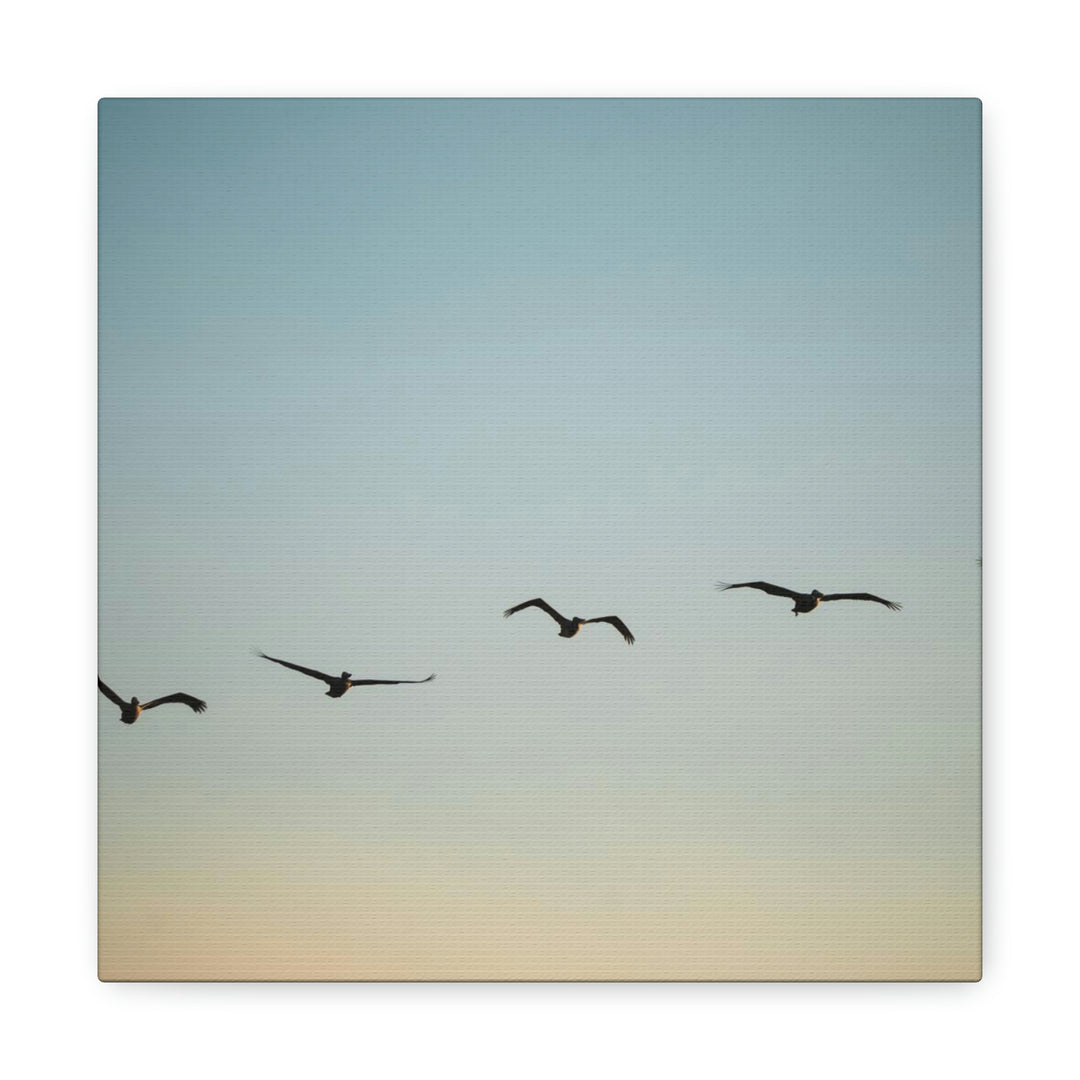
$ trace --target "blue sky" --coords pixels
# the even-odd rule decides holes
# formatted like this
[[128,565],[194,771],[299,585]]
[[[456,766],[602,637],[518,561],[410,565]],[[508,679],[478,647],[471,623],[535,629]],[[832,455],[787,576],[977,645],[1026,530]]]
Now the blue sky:
[[[158,710],[129,730],[102,702],[101,753],[103,972],[377,977],[571,972],[741,978],[747,973],[970,977],[978,958],[980,115],[976,100],[105,100],[100,107],[101,676],[126,697],[190,690],[211,701],[204,717]],[[717,594],[713,581],[764,579],[803,589],[871,590],[906,607],[838,603],[794,620],[785,601],[751,592]],[[319,685],[252,657],[252,646],[328,671],[437,681],[322,698]],[[539,594],[568,615],[621,615],[639,639],[632,650],[604,625],[564,642],[539,611],[501,620],[503,608]],[[201,915],[192,923],[166,903],[181,893]],[[836,958],[855,926],[862,946]]]

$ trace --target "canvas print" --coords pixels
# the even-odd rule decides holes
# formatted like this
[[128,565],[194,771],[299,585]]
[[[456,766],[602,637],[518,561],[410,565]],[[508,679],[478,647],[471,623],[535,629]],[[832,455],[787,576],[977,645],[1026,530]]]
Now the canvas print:
[[974,980],[980,978],[980,103],[973,99],[104,99],[100,104],[99,964],[102,980]]

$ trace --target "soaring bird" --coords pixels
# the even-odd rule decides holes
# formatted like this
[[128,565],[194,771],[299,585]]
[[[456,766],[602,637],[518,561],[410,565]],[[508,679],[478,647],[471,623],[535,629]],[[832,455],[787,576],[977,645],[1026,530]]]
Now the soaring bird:
[[179,692],[141,704],[137,697],[132,697],[130,702],[126,702],[99,678],[98,683],[99,690],[111,701],[121,708],[120,720],[127,724],[133,724],[144,711],[169,703],[179,703],[187,706],[197,713],[207,710],[207,703],[191,695]]
[[757,589],[773,595],[790,597],[796,605],[791,610],[796,616],[801,613],[808,613],[816,609],[821,602],[840,600],[857,600],[872,601],[883,605],[894,611],[901,609],[901,605],[868,593],[824,594],[816,589],[807,594],[798,592],[761,581],[732,584],[718,582],[716,588],[723,590],[748,587]]
[[574,637],[578,632],[581,626],[587,623],[608,623],[612,625],[621,633],[627,644],[633,645],[635,640],[633,635],[623,622],[617,616],[608,616],[599,618],[587,619],[576,617],[569,619],[565,618],[541,598],[536,598],[507,609],[503,614],[505,618],[528,607],[538,607],[552,617],[560,626],[559,636],[566,638]]
[[343,671],[340,676],[329,675],[303,666],[257,652],[258,656],[311,677],[318,679],[329,685],[330,689],[326,692],[326,696],[340,698],[352,687],[374,685],[395,685],[403,683],[426,683],[435,679],[434,673],[423,680],[400,680],[354,679],[351,673]]

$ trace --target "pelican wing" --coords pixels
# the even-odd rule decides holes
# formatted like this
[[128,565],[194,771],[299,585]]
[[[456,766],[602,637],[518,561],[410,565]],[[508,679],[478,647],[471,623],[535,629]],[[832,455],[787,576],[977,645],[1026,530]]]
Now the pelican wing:
[[531,600],[510,608],[504,611],[503,616],[507,617],[519,611],[529,607],[537,607],[544,611],[548,614],[561,625],[568,621],[541,598],[536,598]]
[[306,675],[320,680],[331,686],[336,681],[335,677],[326,674],[313,669],[310,669],[297,664],[273,657],[259,651],[257,655],[278,664],[299,672]]
[[822,602],[837,600],[859,600],[876,602],[885,606],[894,611],[901,610],[902,605],[897,603],[892,602],[868,593],[852,593],[850,594],[836,594],[826,595],[821,597]]
[[197,713],[201,713],[207,709],[207,703],[191,695],[181,692],[173,694],[156,699],[142,705],[143,711],[168,703],[180,703],[187,706]]
[[108,699],[121,708],[125,707],[128,703],[123,701],[117,694],[102,681],[99,676],[98,683],[99,689]]
[[801,594],[793,590],[771,584],[767,582],[758,581],[753,582],[730,584],[718,582],[716,587],[722,590],[749,587],[763,591],[772,595],[783,596],[796,600]]
[[435,673],[422,680],[381,680],[377,679],[361,680],[349,680],[351,686],[382,685],[395,685],[405,683],[411,683],[416,684],[429,682],[435,679]]
[[587,623],[608,623],[614,626],[621,634],[627,643],[631,645],[634,644],[635,639],[633,635],[624,623],[617,616],[608,616],[591,619],[583,620]]

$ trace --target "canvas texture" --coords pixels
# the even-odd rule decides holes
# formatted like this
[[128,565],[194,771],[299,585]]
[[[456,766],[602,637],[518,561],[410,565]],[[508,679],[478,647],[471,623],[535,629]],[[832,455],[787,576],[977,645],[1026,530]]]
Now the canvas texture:
[[415,99],[107,99],[100,102],[99,969],[102,980],[973,980],[981,975],[980,768],[981,103],[974,99]]

